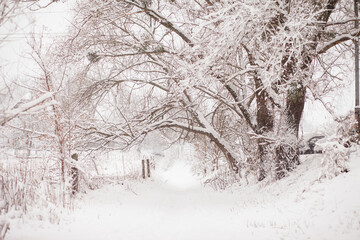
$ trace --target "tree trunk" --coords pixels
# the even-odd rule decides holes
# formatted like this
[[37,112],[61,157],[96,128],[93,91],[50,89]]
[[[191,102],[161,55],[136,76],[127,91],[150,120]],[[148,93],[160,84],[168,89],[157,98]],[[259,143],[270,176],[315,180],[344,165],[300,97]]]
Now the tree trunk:
[[[78,169],[75,165],[71,167],[72,186],[72,193],[73,195],[79,192],[79,171]],[[71,157],[74,161],[78,161],[78,154],[75,153],[71,155]]]
[[265,145],[263,140],[259,140],[258,143],[259,160],[258,167],[258,181],[262,181],[266,176],[266,172],[264,167],[267,155],[266,145]]
[[[263,134],[273,130],[274,122],[273,116],[271,114],[268,108],[267,101],[266,99],[268,98],[266,91],[262,89],[262,85],[259,82],[261,81],[257,78],[255,78],[255,83],[258,90],[256,93],[257,113],[257,134]],[[260,138],[258,141],[258,152],[259,156],[258,173],[258,181],[262,181],[266,177],[265,164],[268,156],[267,155],[266,142]]]
[[304,107],[305,101],[306,89],[303,85],[302,83],[298,82],[292,84],[291,88],[288,93],[286,101],[286,112],[288,124],[288,126],[296,137],[298,137],[298,135],[299,127]]
[[[296,137],[296,139],[298,139],[299,129],[301,119],[304,108],[305,103],[306,89],[301,83],[298,83],[294,88],[289,91],[292,91],[288,94],[287,103],[287,118],[289,126],[291,130]],[[295,149],[291,148],[289,154],[293,153],[291,158],[287,165],[287,170],[292,170],[294,164],[298,165],[300,164],[299,157],[299,148],[297,144],[294,145]]]
[[[298,138],[299,127],[304,107],[305,102],[306,88],[300,83],[293,83],[291,88],[288,92],[286,103],[286,114],[288,131],[294,135],[294,140]],[[286,172],[293,170],[295,166],[300,164],[299,155],[299,149],[297,143],[291,141],[288,143],[283,143],[277,147],[276,145],[275,154],[276,154],[275,165],[276,178],[280,179],[284,177]]]

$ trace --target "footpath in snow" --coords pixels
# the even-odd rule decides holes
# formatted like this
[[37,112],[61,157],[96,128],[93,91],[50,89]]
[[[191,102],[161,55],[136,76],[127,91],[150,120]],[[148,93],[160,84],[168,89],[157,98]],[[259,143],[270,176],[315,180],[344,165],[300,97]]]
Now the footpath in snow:
[[5,239],[10,240],[78,240],[82,239],[91,240],[163,240],[196,240],[273,239],[309,239],[360,240],[360,151],[352,155],[350,166],[350,172],[329,180],[317,181],[321,156],[307,156],[302,159],[303,163],[291,176],[277,182],[264,186],[260,184],[235,188],[222,192],[217,192],[208,187],[204,188],[192,174],[189,167],[181,162],[176,163],[168,171],[158,174],[153,180],[140,183],[134,183],[130,187],[127,182],[123,185],[108,185],[100,189],[88,192],[78,203],[76,209],[72,212],[63,216],[59,224],[54,224],[26,219],[14,219],[11,223],[11,229]]

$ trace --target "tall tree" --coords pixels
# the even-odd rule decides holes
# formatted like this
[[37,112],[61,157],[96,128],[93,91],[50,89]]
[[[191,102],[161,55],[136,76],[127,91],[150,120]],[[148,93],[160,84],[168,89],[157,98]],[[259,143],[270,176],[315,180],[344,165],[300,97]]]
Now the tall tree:
[[[107,118],[107,124],[91,130],[102,144],[117,141],[121,144],[127,146],[151,131],[162,129],[172,129],[187,138],[187,133],[199,134],[209,138],[222,152],[232,170],[238,173],[242,166],[247,166],[249,157],[257,167],[259,180],[263,179],[272,171],[276,171],[276,178],[281,178],[299,162],[297,142],[298,133],[308,88],[317,98],[321,97],[320,86],[332,86],[334,80],[329,63],[334,63],[334,58],[329,57],[335,46],[342,46],[341,52],[349,50],[346,41],[358,36],[359,32],[353,29],[351,22],[355,20],[347,11],[348,0],[292,1],[288,0],[194,1],[145,1],[135,0],[107,1],[93,0],[79,3],[72,38],[68,43],[73,60],[84,63],[81,56],[87,56],[88,63],[84,67],[87,73],[87,85],[82,94],[83,99],[94,100],[100,103],[115,96],[113,113],[118,114],[113,118]],[[314,76],[315,71],[323,73],[320,79]]]

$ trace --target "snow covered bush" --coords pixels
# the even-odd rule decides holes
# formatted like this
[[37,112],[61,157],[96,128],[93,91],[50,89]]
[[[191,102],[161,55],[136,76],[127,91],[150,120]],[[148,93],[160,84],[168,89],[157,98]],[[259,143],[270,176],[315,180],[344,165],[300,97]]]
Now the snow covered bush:
[[1,155],[0,164],[0,187],[1,191],[0,198],[0,205],[1,214],[5,217],[19,217],[27,214],[31,217],[43,220],[45,219],[50,222],[56,222],[59,220],[57,211],[63,207],[70,208],[73,206],[73,198],[69,189],[71,185],[67,182],[64,186],[61,181],[59,162],[55,159],[43,152],[36,155],[35,151],[30,151],[30,158],[23,158],[12,156],[5,157],[5,153]]
[[345,147],[344,145],[340,143],[338,138],[334,138],[330,139],[326,142],[321,144],[323,151],[323,157],[321,163],[322,169],[320,174],[319,179],[324,178],[331,178],[335,177],[341,173],[348,172],[348,163],[350,155],[350,149]]
[[[216,190],[223,190],[231,186],[235,183],[239,183],[239,175],[228,169],[228,165],[226,159],[218,148],[214,148],[213,143],[208,139],[204,137],[199,136],[194,139],[194,143],[195,159],[192,163],[193,165],[192,170],[199,176],[203,178],[203,182],[205,186],[209,186]],[[245,166],[241,166],[245,168],[250,166]]]
[[315,144],[323,151],[323,157],[321,163],[322,169],[320,174],[319,179],[324,178],[331,178],[335,177],[340,174],[349,171],[348,162],[350,157],[351,149],[351,145],[354,140],[354,124],[353,115],[354,115],[351,111],[347,116],[337,119],[337,125],[335,129],[335,133],[333,135],[325,137],[325,138],[320,140]]
[[211,173],[208,177],[204,182],[205,187],[207,185],[211,187],[215,190],[217,191],[226,189],[234,184],[239,182],[239,180],[238,175],[236,175],[231,171],[224,167],[222,167],[222,168]]

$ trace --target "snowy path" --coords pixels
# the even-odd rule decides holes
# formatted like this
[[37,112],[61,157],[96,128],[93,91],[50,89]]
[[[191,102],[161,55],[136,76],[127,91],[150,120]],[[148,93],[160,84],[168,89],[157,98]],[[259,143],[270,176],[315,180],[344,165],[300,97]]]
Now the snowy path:
[[[14,224],[6,240],[18,240],[22,239],[31,240],[76,240],[80,239],[93,240],[105,239],[114,240],[170,240],[204,239],[209,240],[262,239],[360,239],[360,192],[358,187],[354,189],[360,181],[360,165],[357,161],[352,172],[323,183],[318,183],[313,181],[318,172],[313,170],[315,162],[307,162],[301,166],[293,176],[268,186],[248,186],[240,191],[228,192],[215,192],[208,188],[202,188],[185,167],[177,166],[159,177],[156,181],[149,181],[137,184],[130,190],[121,185],[109,185],[101,189],[89,192],[80,203],[79,209],[64,218],[59,225],[53,225],[31,221],[23,223]],[[186,177],[183,182],[179,181],[179,176]],[[357,180],[357,184],[352,183]]]
[[[9,234],[8,239],[12,240],[17,239],[37,240],[48,239],[118,239],[135,240],[148,239],[210,239],[231,239],[235,236],[240,236],[244,234],[244,229],[239,226],[240,214],[233,210],[237,207],[232,198],[225,198],[220,194],[193,189],[179,190],[170,188],[166,185],[154,184],[150,183],[135,189],[136,195],[130,191],[124,191],[123,186],[108,186],[103,189],[91,192],[84,201],[84,207],[76,211],[72,218],[68,219],[68,223],[57,226],[46,225],[46,227],[33,230],[33,226],[23,226],[22,234]],[[247,230],[247,235],[254,231],[258,231],[262,229],[251,228]],[[259,232],[255,236],[266,236],[269,232],[263,230],[263,234]]]

